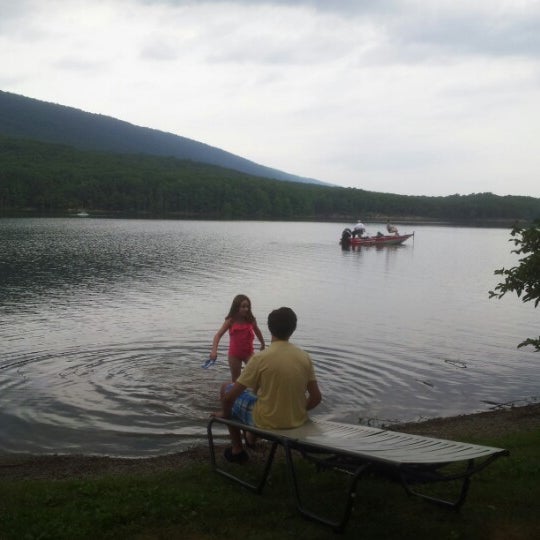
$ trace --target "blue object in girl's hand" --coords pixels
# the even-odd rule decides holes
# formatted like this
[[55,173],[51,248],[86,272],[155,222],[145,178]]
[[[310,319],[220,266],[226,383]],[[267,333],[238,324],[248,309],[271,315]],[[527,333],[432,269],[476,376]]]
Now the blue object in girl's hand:
[[205,361],[202,366],[203,369],[207,369],[213,365],[214,363],[215,365],[215,359],[207,358],[209,359]]

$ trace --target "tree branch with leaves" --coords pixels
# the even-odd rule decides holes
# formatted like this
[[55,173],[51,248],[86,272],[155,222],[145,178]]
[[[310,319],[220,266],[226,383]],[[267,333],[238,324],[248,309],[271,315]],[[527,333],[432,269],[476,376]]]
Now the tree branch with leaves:
[[[517,247],[511,251],[521,257],[518,265],[510,268],[502,268],[494,271],[495,275],[504,276],[504,281],[500,282],[489,294],[490,298],[501,298],[508,292],[515,292],[520,299],[524,302],[534,301],[535,309],[540,301],[540,219],[536,219],[529,227],[521,227],[517,225],[512,228],[510,241]],[[518,347],[531,345],[535,347],[535,351],[540,352],[540,335],[538,339],[529,338],[520,343]]]

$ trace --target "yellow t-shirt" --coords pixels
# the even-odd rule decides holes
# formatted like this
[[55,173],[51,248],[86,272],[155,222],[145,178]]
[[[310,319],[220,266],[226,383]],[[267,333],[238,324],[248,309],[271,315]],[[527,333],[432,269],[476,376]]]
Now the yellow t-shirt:
[[256,426],[263,428],[279,429],[292,428],[302,425],[308,418],[306,408],[306,391],[308,382],[317,380],[310,357],[306,352],[287,341],[273,341],[268,348],[255,355],[250,359],[237,381],[244,386],[251,388],[257,394],[258,398],[253,409],[253,418]]

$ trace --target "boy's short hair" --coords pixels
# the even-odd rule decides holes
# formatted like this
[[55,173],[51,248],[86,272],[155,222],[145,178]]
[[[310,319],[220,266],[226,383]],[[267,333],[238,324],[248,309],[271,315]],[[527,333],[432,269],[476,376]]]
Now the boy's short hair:
[[297,319],[296,315],[292,309],[288,307],[282,307],[272,311],[268,316],[268,327],[272,335],[281,340],[287,340],[292,335],[296,328],[297,324]]

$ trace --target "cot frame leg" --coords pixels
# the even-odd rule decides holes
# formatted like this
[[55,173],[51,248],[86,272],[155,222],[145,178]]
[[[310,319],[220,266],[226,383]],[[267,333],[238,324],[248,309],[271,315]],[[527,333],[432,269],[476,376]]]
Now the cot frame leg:
[[[293,454],[294,450],[304,454],[305,449],[301,447],[297,447],[286,440],[283,444],[285,451],[287,464],[289,471],[289,476],[293,492],[295,496],[297,509],[301,515],[310,520],[318,522],[331,528],[337,533],[343,533],[350,518],[356,497],[356,489],[359,481],[365,472],[373,465],[369,462],[365,462],[358,465],[352,470],[346,473],[351,476],[346,495],[346,501],[341,513],[341,517],[337,520],[331,520],[306,508],[302,500]],[[330,467],[335,470],[339,470],[334,467]]]
[[[476,460],[472,459],[468,460],[466,466],[461,472],[453,474],[446,474],[441,470],[424,468],[424,470],[416,470],[413,468],[402,468],[399,473],[401,483],[407,494],[416,496],[431,502],[442,506],[449,507],[457,511],[462,507],[466,499],[469,489],[472,475],[475,474],[483,469],[501,455],[492,455],[485,459]],[[446,482],[461,481],[461,485],[458,489],[459,493],[454,499],[448,498],[445,499],[425,494],[418,490],[412,488],[412,483],[429,484]],[[431,476],[426,478],[426,474]]]
[[[272,445],[268,456],[265,462],[262,474],[256,482],[250,482],[231,472],[220,467],[217,462],[214,440],[212,429],[215,422],[225,424],[225,422],[220,422],[220,419],[212,418],[208,424],[207,428],[207,432],[209,444],[210,456],[212,469],[217,473],[239,484],[249,490],[257,494],[261,494],[264,488],[274,461],[275,454],[277,449],[278,443],[277,441],[272,441]],[[248,430],[246,425],[243,429]]]

